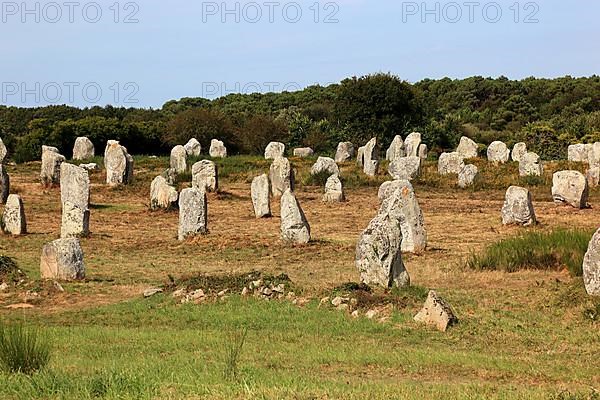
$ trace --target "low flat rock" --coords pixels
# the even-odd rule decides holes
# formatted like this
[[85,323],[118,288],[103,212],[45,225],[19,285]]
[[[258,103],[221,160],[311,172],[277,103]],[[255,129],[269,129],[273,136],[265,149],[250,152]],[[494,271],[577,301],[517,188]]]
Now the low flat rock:
[[293,155],[296,157],[303,158],[312,157],[314,154],[314,150],[309,147],[306,147],[302,148],[297,148],[293,150]]
[[568,146],[568,160],[574,162],[589,162],[589,156],[592,149],[592,144],[575,144]]
[[415,321],[436,327],[440,331],[445,332],[447,328],[458,323],[458,319],[449,304],[434,291],[430,291],[423,307],[414,318]]
[[329,175],[339,174],[340,172],[339,168],[336,163],[332,158],[326,157],[318,157],[317,161],[311,168],[311,175],[316,175],[320,174],[325,173]]

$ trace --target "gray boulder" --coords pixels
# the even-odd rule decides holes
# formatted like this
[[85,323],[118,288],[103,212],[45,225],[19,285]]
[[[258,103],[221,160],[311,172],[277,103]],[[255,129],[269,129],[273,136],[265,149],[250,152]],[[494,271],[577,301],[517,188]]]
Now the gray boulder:
[[200,143],[197,139],[193,138],[191,138],[184,146],[186,152],[188,157],[199,157],[201,154],[201,150],[202,148]]
[[200,189],[205,189],[209,192],[218,192],[218,170],[217,166],[213,161],[207,160],[202,160],[192,165],[192,187]]
[[265,218],[271,216],[271,209],[270,205],[271,193],[269,178],[267,174],[264,174],[253,179],[251,186],[251,197],[256,218]]
[[520,162],[523,157],[527,152],[527,148],[526,143],[520,142],[514,145],[512,150],[511,155],[512,160],[516,162]]
[[552,195],[555,203],[560,204],[567,204],[577,208],[585,208],[588,206],[587,202],[589,194],[589,187],[585,176],[577,171],[568,170],[556,172],[553,177]]
[[342,142],[338,144],[337,150],[335,156],[335,161],[339,163],[348,161],[354,158],[355,154],[355,150],[354,145],[350,142]]
[[442,153],[439,158],[438,163],[438,173],[441,175],[455,174],[459,174],[463,169],[465,165],[464,162],[464,157],[460,153],[456,152],[450,153]]
[[206,191],[201,188],[188,188],[182,190],[179,199],[179,217],[178,240],[183,241],[190,237],[208,233],[207,220],[207,202]]
[[278,197],[282,196],[285,191],[289,189],[293,191],[294,187],[294,173],[288,159],[284,157],[274,159],[271,165],[269,175],[269,180],[271,184],[271,191],[273,196]]
[[493,141],[489,146],[487,152],[487,157],[490,162],[501,163],[505,163],[509,161],[510,152],[506,144],[500,141]]
[[2,220],[2,228],[5,233],[13,235],[21,235],[26,234],[27,230],[25,212],[23,202],[20,196],[16,194],[9,195],[5,205]]
[[462,136],[456,151],[463,159],[477,158],[478,154],[478,144],[471,139],[465,136]]
[[392,162],[400,158],[405,156],[404,143],[400,135],[396,135],[390,145],[386,153],[386,159],[391,162]]
[[468,164],[463,167],[458,175],[458,186],[464,189],[473,185],[476,178],[478,174],[478,167],[472,164]]
[[302,148],[297,148],[293,150],[293,155],[296,157],[303,158],[312,157],[314,154],[314,150],[309,147],[306,147]]
[[158,176],[151,182],[150,193],[150,206],[151,210],[166,209],[170,209],[177,206],[179,195],[176,188],[170,185],[167,180],[162,176]]
[[278,142],[270,142],[266,147],[264,155],[265,159],[270,160],[274,159],[278,157],[283,157],[285,154],[285,144]]
[[340,174],[339,168],[334,160],[328,157],[318,157],[316,163],[312,166],[311,171],[311,175],[315,175],[323,173],[327,173],[329,175]]
[[60,165],[66,160],[64,156],[60,155],[57,148],[48,146],[42,146],[42,162],[40,176],[42,185],[47,186],[55,185],[60,183]]
[[345,197],[342,183],[338,175],[334,174],[329,177],[326,183],[325,188],[325,193],[322,201],[329,202],[341,202],[345,201]]
[[177,174],[181,174],[186,172],[187,168],[187,152],[184,146],[180,145],[176,145],[171,151],[170,156],[170,168],[176,172]]
[[423,307],[414,318],[415,321],[436,327],[440,331],[445,332],[447,328],[458,323],[458,319],[455,315],[450,305],[435,292],[436,291],[431,290],[428,295],[428,297]]
[[408,135],[404,141],[404,145],[405,153],[407,157],[413,156],[414,157],[419,157],[419,147],[422,142],[421,133],[413,132]]
[[533,206],[530,192],[525,188],[514,186],[508,188],[505,197],[505,201],[501,213],[503,225],[520,225],[527,226],[536,224],[536,217]]
[[543,165],[538,154],[532,152],[528,152],[521,156],[519,163],[519,173],[521,177],[530,176],[543,176]]
[[86,137],[78,137],[75,141],[73,149],[73,160],[86,160],[95,157],[95,149],[93,143]]
[[410,156],[406,157],[397,158],[390,162],[388,169],[389,174],[396,180],[411,180],[415,179],[419,177],[421,173],[421,167],[422,159],[419,157],[414,157]]
[[223,142],[216,139],[212,139],[210,147],[209,152],[210,157],[217,158],[226,158],[227,156],[227,150]]
[[310,240],[310,226],[300,205],[293,192],[288,188],[284,193],[281,199],[281,237],[284,241],[293,243],[304,244],[308,243]]
[[133,157],[128,154],[127,150],[124,146],[120,145],[118,141],[113,140],[109,140],[105,149],[104,158],[106,173],[106,183],[112,186],[121,185],[126,185],[132,182],[133,175]]
[[598,229],[590,241],[587,252],[585,255],[583,265],[583,274],[585,287],[588,294],[592,296],[600,296],[600,229]]
[[379,160],[379,149],[376,138],[372,138],[367,144],[364,148],[363,157],[364,166],[363,164],[363,170],[365,174],[372,177],[376,175],[378,171],[380,161]]
[[66,281],[73,280],[81,280],[85,278],[85,274],[84,255],[78,238],[66,238],[56,240],[45,245],[42,250],[40,266],[41,279],[50,279]]

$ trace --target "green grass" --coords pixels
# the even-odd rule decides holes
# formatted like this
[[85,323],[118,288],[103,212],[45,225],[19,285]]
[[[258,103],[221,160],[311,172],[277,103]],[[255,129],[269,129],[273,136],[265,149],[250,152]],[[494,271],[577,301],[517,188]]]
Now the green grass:
[[509,272],[513,272],[524,269],[553,270],[559,270],[566,267],[573,276],[581,276],[583,259],[592,235],[588,232],[579,230],[557,230],[550,232],[529,231],[518,236],[502,240],[491,245],[480,254],[472,254],[467,262],[468,266],[477,270],[503,270]]
[[10,373],[15,373],[32,374],[44,368],[48,363],[50,359],[50,346],[48,342],[37,328],[27,327],[20,323],[15,323],[7,325],[0,324],[0,369]]

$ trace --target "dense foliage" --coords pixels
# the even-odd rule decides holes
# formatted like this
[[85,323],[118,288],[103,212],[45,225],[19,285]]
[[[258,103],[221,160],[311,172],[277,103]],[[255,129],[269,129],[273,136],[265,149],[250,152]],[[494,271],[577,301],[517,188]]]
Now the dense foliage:
[[283,141],[291,147],[309,146],[320,152],[332,151],[340,140],[347,140],[362,144],[375,135],[385,147],[396,134],[406,134],[414,130],[421,131],[430,147],[436,152],[453,148],[463,134],[486,145],[494,140],[504,140],[510,145],[518,141],[526,141],[529,147],[547,159],[565,158],[568,143],[600,141],[600,77],[543,79],[529,78],[515,82],[504,77],[494,78],[473,77],[461,80],[424,80],[412,85],[390,74],[375,74],[347,79],[338,84],[325,87],[315,85],[298,92],[255,94],[232,94],[217,99],[187,98],[167,102],[161,109],[116,108],[111,106],[80,109],[63,105],[34,108],[0,107],[0,135],[16,162],[39,159],[41,144],[54,145],[69,157],[75,136],[88,136],[100,150],[109,138],[120,140],[134,154],[165,154],[173,146],[195,136],[206,149],[212,137],[223,139],[231,153],[259,154],[270,140]]

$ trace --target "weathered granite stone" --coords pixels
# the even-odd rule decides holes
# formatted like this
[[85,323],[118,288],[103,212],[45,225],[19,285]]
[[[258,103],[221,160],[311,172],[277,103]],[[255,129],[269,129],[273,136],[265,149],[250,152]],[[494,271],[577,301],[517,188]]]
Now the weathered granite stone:
[[569,170],[556,172],[553,177],[552,195],[555,203],[562,203],[570,205],[576,208],[585,208],[588,206],[587,202],[589,194],[589,187],[585,176],[577,171],[567,171]]
[[430,291],[427,299],[422,309],[414,318],[415,321],[436,327],[440,331],[445,332],[447,328],[458,323],[458,319],[455,315],[450,305],[435,292],[434,290]]
[[348,161],[354,158],[355,154],[355,150],[354,145],[350,142],[342,142],[338,144],[338,145],[335,157],[335,161],[339,163]]
[[113,140],[109,140],[105,149],[104,160],[106,172],[106,183],[112,186],[129,184],[132,180],[133,174],[133,158],[128,154],[127,150],[124,146],[120,145],[118,141]]
[[487,156],[489,161],[499,163],[505,163],[509,161],[510,152],[506,144],[500,141],[493,141],[489,146],[487,152]]
[[502,218],[502,223],[505,225],[522,225],[527,226],[536,224],[536,217],[532,202],[531,193],[525,188],[514,186],[508,188],[505,197],[505,201],[501,212]]
[[210,157],[217,158],[226,158],[227,156],[227,150],[223,142],[216,139],[212,139],[210,147],[209,152]]
[[421,144],[418,149],[418,157],[424,160],[428,158],[428,146],[425,144]]
[[593,150],[593,145],[589,144],[577,144],[568,146],[568,160],[574,162],[589,162],[590,151]]
[[456,151],[463,159],[467,159],[476,158],[478,155],[478,144],[471,139],[467,137],[463,136],[460,140],[459,146],[458,146]]
[[90,217],[90,213],[89,209],[81,209],[78,205],[66,200],[62,205],[61,237],[62,238],[80,238],[89,236],[90,232],[89,225]]
[[359,147],[357,151],[357,165],[361,167],[362,169],[364,166],[364,158],[365,146],[361,146],[363,147]]
[[0,139],[0,164],[3,164],[6,158],[8,152],[6,147],[1,138]]
[[294,173],[288,159],[284,157],[280,157],[272,161],[269,174],[269,178],[271,185],[272,196],[281,197],[285,191],[289,189],[293,191],[294,187]]
[[307,244],[310,240],[310,226],[300,205],[293,192],[288,188],[284,193],[281,199],[281,237],[284,241],[301,244]]
[[418,157],[419,155],[418,151],[420,146],[422,142],[421,133],[417,132],[413,132],[408,135],[404,141],[404,145],[405,153],[407,157],[413,156],[414,157]]
[[93,143],[86,137],[78,137],[75,141],[73,149],[73,160],[85,160],[93,158],[95,155],[95,149]]
[[201,188],[188,188],[182,190],[179,199],[179,217],[178,240],[183,241],[190,237],[208,233],[207,220],[207,202],[206,191]]
[[25,212],[23,202],[20,196],[16,194],[9,195],[4,208],[2,223],[2,228],[5,233],[13,235],[21,235],[26,234],[27,230]]
[[388,212],[400,221],[402,235],[401,252],[420,253],[425,251],[427,244],[427,235],[425,227],[423,214],[414,192],[412,185],[406,180],[396,180],[391,184],[392,191],[384,198],[384,202],[388,199],[392,199],[388,206]]
[[363,166],[363,170],[365,174],[372,177],[376,175],[378,171],[379,165],[379,148],[377,144],[377,139],[373,137],[367,144],[364,149],[363,156],[363,160],[364,164]]
[[69,202],[83,210],[89,209],[90,197],[90,182],[89,175],[87,170],[78,166],[64,162],[60,168],[60,177],[61,203]]
[[519,164],[519,173],[521,177],[530,176],[543,176],[543,165],[541,161],[539,156],[535,153],[531,152],[527,152],[526,154],[522,155]]
[[345,201],[345,197],[342,183],[338,175],[334,174],[329,177],[326,183],[325,188],[325,193],[322,201],[329,202],[341,202]]
[[187,168],[187,152],[183,145],[179,145],[174,147],[171,151],[170,158],[170,168],[174,170],[177,174],[181,174],[186,172]]
[[269,179],[267,173],[253,179],[251,186],[251,196],[254,210],[256,218],[265,218],[271,216],[271,209],[270,204],[271,192]]
[[89,163],[85,164],[82,164],[78,165],[82,168],[83,168],[88,171],[93,172],[100,171],[100,167],[95,163]]
[[60,180],[60,165],[65,161],[65,157],[59,154],[58,149],[54,147],[46,146],[42,146],[42,162],[40,176],[41,181],[42,185],[46,186],[50,186],[54,185],[59,184]]
[[193,138],[191,138],[184,146],[185,149],[188,157],[199,157],[201,154],[201,150],[202,148],[200,143],[197,139]]
[[593,168],[589,168],[586,172],[586,177],[588,182],[588,186],[591,187],[595,187],[599,185],[600,183],[600,167],[591,167]]
[[458,175],[458,186],[463,189],[472,186],[478,174],[478,167],[472,164],[468,164],[463,167]]
[[5,204],[9,196],[10,190],[10,178],[8,174],[4,165],[0,164],[0,202],[1,204]]
[[315,175],[323,173],[327,173],[329,175],[339,174],[339,168],[334,160],[328,157],[318,157],[316,163],[312,166],[311,171],[311,175]]
[[85,278],[85,269],[83,252],[81,248],[79,239],[75,238],[68,238],[64,239],[59,239],[49,243],[44,246],[42,252],[40,266],[41,279],[51,279],[67,281],[70,280],[81,280]]
[[265,159],[270,160],[274,159],[278,157],[283,157],[285,154],[285,144],[278,142],[270,142],[266,147],[264,155]]
[[600,168],[600,142],[596,142],[591,145],[590,151],[589,149],[588,154],[588,160],[590,168]]
[[520,162],[527,152],[527,147],[526,143],[520,142],[514,145],[512,150],[511,155],[512,160],[516,162]]
[[165,209],[169,209],[177,207],[179,195],[176,188],[170,185],[167,180],[162,176],[158,176],[151,182],[150,195],[150,206],[151,210]]
[[585,287],[588,294],[592,296],[600,296],[600,229],[598,229],[590,241],[587,252],[585,255],[583,265],[583,275]]
[[419,177],[421,172],[421,165],[422,159],[419,157],[414,157],[410,156],[406,157],[397,158],[389,164],[388,169],[389,174],[396,180],[411,180],[415,179]]
[[405,156],[404,143],[400,135],[396,135],[390,145],[386,153],[386,159],[391,162],[397,159]]
[[303,148],[297,148],[293,150],[293,154],[295,157],[304,158],[311,157],[314,155],[314,151],[310,147],[307,147]]
[[439,158],[438,163],[438,173],[441,175],[455,174],[459,174],[463,169],[465,165],[464,162],[464,157],[460,153],[456,152],[450,153],[442,153]]
[[202,160],[192,165],[192,187],[201,189],[205,189],[210,192],[218,192],[218,169],[217,165],[213,162],[209,160]]

